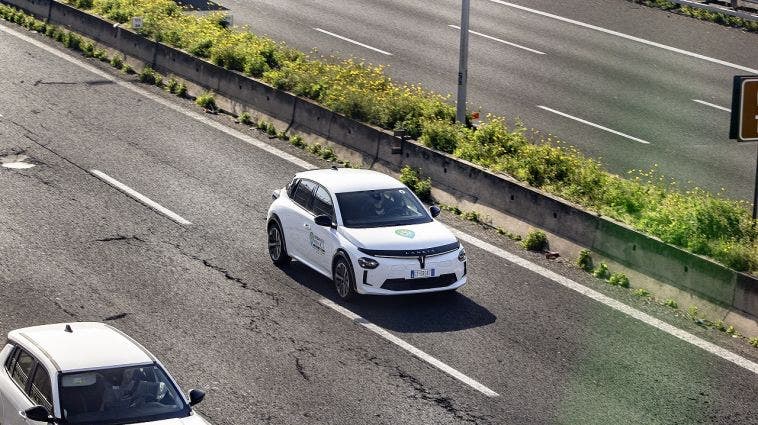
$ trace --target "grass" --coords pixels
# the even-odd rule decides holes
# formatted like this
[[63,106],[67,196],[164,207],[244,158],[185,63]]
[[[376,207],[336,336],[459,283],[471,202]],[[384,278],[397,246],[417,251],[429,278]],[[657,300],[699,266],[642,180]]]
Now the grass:
[[521,242],[522,247],[528,250],[533,251],[542,252],[548,248],[548,242],[546,234],[542,230],[532,229]]
[[214,112],[218,110],[213,92],[206,91],[195,98],[195,103],[199,106],[209,111]]
[[642,4],[650,7],[654,7],[702,20],[704,20],[727,26],[742,28],[751,32],[758,32],[758,22],[744,19],[739,17],[726,14],[688,6],[684,5],[680,5],[666,0],[628,0],[635,3]]
[[592,272],[594,269],[594,267],[590,251],[586,249],[581,249],[579,256],[576,261],[576,265],[580,267],[583,271]]
[[[409,188],[424,202],[432,202],[431,189],[432,186],[430,178],[422,178],[420,170],[405,165],[401,170],[399,178],[400,181]],[[458,215],[460,215],[459,211]]]
[[[90,1],[72,1],[75,5],[127,26],[132,16],[141,15],[144,23],[140,34],[182,49],[219,65],[259,79],[273,86],[313,100],[338,113],[388,130],[401,129],[426,145],[498,172],[506,173],[521,181],[629,225],[636,229],[697,254],[708,256],[738,271],[758,272],[758,233],[751,217],[749,204],[696,188],[683,188],[658,173],[655,166],[649,171],[633,170],[623,177],[607,172],[600,162],[586,157],[574,148],[535,132],[527,134],[526,127],[517,120],[511,124],[503,117],[487,115],[476,129],[454,123],[455,110],[449,96],[440,95],[418,86],[393,82],[384,72],[384,68],[351,59],[315,58],[267,38],[222,25],[223,15],[214,13],[201,16],[188,14],[172,0],[94,0]],[[8,6],[0,6],[0,16],[53,37],[73,49],[81,49],[82,39],[65,30],[31,18]],[[176,94],[186,96],[186,87],[180,82]],[[427,193],[423,181],[419,193]],[[123,57],[116,56],[111,61],[123,61]]]
[[606,263],[602,262],[601,262],[598,267],[594,270],[593,274],[596,278],[603,279],[607,279],[610,275],[608,268]]

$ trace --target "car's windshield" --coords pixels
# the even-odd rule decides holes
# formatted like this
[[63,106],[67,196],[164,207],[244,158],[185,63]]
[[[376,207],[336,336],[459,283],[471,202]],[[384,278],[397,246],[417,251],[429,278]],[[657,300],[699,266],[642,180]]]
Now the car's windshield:
[[191,411],[175,387],[157,364],[145,365],[62,374],[59,380],[61,412],[66,423],[77,424],[109,425],[151,421],[188,416]]
[[423,206],[407,188],[394,188],[389,189],[339,193],[336,194],[344,226],[351,228],[379,227],[396,226],[425,223],[433,221]]

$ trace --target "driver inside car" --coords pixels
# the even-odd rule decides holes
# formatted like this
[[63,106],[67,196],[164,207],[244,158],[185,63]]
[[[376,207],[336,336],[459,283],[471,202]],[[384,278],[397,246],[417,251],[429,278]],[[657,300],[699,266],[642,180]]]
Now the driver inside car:
[[115,374],[108,377],[108,383],[103,394],[103,398],[100,411],[104,411],[113,409],[128,408],[132,404],[139,381],[138,373],[137,369],[129,368],[124,370],[121,375]]

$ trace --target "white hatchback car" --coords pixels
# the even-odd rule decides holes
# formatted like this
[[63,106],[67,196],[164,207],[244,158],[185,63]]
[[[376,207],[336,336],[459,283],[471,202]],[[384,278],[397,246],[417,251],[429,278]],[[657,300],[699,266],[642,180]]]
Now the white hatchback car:
[[441,212],[436,205],[427,210],[413,192],[396,179],[375,171],[355,169],[339,169],[335,168],[298,173],[286,188],[274,191],[274,200],[268,211],[268,251],[273,262],[278,265],[284,265],[294,258],[333,280],[337,294],[344,300],[357,294],[393,295],[455,290],[465,284],[467,279],[466,253],[460,243],[448,228],[434,219]]
[[203,400],[205,393],[199,389],[190,391],[188,400],[183,396],[178,386],[156,358],[137,342],[113,327],[100,323],[87,322],[36,326],[11,331],[8,335],[8,342],[0,353],[0,361],[4,366],[0,376],[0,422],[4,425],[23,425],[39,423],[105,425],[126,424],[203,425],[210,424],[190,408]]

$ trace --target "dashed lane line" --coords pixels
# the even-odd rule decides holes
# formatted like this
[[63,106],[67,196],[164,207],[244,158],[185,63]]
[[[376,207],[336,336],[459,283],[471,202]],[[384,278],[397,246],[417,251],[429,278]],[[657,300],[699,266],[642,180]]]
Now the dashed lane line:
[[[536,54],[545,55],[546,53],[515,43],[504,40],[488,35],[474,31],[469,30],[469,33],[491,40],[514,47],[528,51]],[[460,31],[462,29],[458,26],[454,25],[448,25],[448,27],[456,29]]]
[[537,105],[538,108],[545,110],[550,112],[570,119],[590,126],[610,133],[615,134],[634,141],[644,144],[650,144],[650,142],[609,128],[574,116],[568,114],[542,105]]
[[392,56],[392,53],[385,51],[363,43],[357,41],[337,34],[332,32],[330,32],[320,28],[312,28],[315,30],[320,32],[342,40],[377,52],[388,56]]

